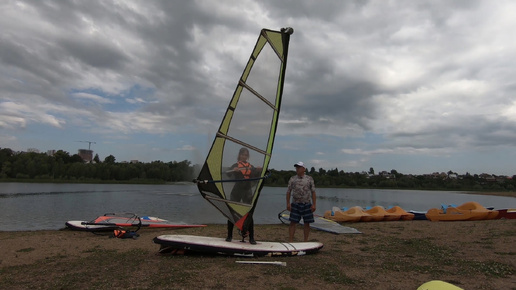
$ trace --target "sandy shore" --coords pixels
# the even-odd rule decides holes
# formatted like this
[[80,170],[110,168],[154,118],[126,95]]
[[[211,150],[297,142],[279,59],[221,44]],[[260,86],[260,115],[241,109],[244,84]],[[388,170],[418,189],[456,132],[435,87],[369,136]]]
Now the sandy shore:
[[[160,234],[186,234],[221,237],[225,236],[225,225],[210,225],[204,228],[197,228],[174,230],[159,230],[141,229],[139,239],[117,239],[85,232],[67,230],[23,232],[0,232],[0,286],[4,289],[59,289],[85,288],[106,289],[110,288],[201,289],[221,288],[226,289],[244,288],[253,289],[331,289],[337,287],[344,289],[413,289],[430,280],[444,280],[466,289],[516,289],[516,220],[491,220],[485,221],[451,222],[407,221],[345,224],[359,229],[363,234],[336,235],[312,229],[310,240],[322,242],[325,246],[321,251],[312,255],[293,257],[240,258],[219,256],[185,255],[166,255],[158,254],[159,245],[153,244],[152,239]],[[287,226],[282,224],[256,226],[257,241],[287,241]],[[283,261],[287,263],[286,267],[271,265],[240,265],[236,260],[249,259],[256,261]],[[296,232],[296,239],[301,240],[302,228]]]

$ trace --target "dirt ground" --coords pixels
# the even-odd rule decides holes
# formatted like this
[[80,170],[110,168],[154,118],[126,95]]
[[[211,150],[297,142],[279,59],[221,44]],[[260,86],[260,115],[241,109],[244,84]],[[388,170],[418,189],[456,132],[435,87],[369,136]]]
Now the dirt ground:
[[[360,230],[363,234],[344,234],[338,235],[315,230],[311,231],[310,240],[322,242],[325,247],[315,254],[303,256],[246,258],[219,256],[193,255],[164,255],[158,253],[159,246],[151,241],[154,237],[164,234],[185,234],[220,237],[225,237],[225,225],[210,225],[206,227],[174,230],[161,230],[141,229],[139,239],[117,239],[102,235],[68,230],[19,232],[0,232],[0,288],[5,289],[56,289],[87,288],[104,289],[113,288],[193,289],[234,289],[238,288],[255,289],[351,289],[417,289],[421,284],[433,280],[443,280],[465,289],[516,289],[516,220],[499,220],[452,222],[406,221],[344,224]],[[288,226],[279,223],[272,225],[256,225],[256,240],[261,241],[288,241]],[[286,266],[237,264],[241,260],[286,262]],[[296,240],[302,240],[302,227],[296,230]]]

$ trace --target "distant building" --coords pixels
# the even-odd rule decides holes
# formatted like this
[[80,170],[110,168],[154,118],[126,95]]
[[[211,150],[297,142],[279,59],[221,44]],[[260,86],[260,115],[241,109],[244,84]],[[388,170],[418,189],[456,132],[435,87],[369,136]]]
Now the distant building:
[[54,156],[56,152],[56,150],[47,150],[47,155],[50,156]]
[[93,150],[83,149],[79,149],[78,151],[78,155],[86,162],[91,163],[91,162],[93,158]]
[[396,178],[395,174],[390,173],[386,171],[381,171],[379,174],[379,176],[383,177],[387,179],[394,179]]

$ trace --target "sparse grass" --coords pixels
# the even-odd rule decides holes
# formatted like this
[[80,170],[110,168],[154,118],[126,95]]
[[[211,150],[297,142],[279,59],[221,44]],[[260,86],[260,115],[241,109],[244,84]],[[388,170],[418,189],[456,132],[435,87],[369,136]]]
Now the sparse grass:
[[[498,277],[506,278],[510,276],[515,274],[515,268],[507,264],[491,261],[486,263],[478,262],[480,270],[487,275]],[[476,266],[475,263],[474,266]]]
[[516,229],[512,229],[514,230],[501,231],[503,232],[498,233],[496,234],[500,237],[512,237],[516,236]]
[[29,252],[34,251],[34,248],[30,247],[32,248],[26,248],[15,251],[20,253],[24,252]]
[[358,284],[359,282],[358,280],[350,278],[351,277],[346,276],[345,272],[339,271],[339,267],[335,265],[326,265],[320,269],[317,270],[318,274],[316,274],[326,282],[331,284],[350,285]]
[[494,252],[495,254],[500,255],[506,255],[511,256],[516,255],[516,252]]
[[[119,289],[123,288],[154,289],[233,289],[237,288],[256,289],[329,289],[333,288],[352,289],[413,289],[430,280],[444,280],[466,289],[514,289],[516,263],[513,258],[516,254],[513,248],[516,243],[516,220],[455,223],[433,223],[425,221],[345,224],[359,229],[363,234],[337,235],[313,230],[309,239],[324,242],[324,248],[316,254],[297,257],[269,257],[251,258],[260,261],[280,261],[288,263],[286,267],[273,265],[242,265],[234,262],[245,258],[205,255],[158,255],[159,246],[152,243],[152,238],[158,235],[172,233],[164,230],[142,230],[139,240],[120,240],[79,232],[65,231],[43,232],[0,232],[0,242],[4,248],[0,256],[0,288],[5,289]],[[257,240],[286,241],[288,228],[284,225],[256,225]],[[205,228],[181,229],[178,234],[225,236],[225,225],[211,225]],[[302,231],[296,231],[296,238],[300,239]]]

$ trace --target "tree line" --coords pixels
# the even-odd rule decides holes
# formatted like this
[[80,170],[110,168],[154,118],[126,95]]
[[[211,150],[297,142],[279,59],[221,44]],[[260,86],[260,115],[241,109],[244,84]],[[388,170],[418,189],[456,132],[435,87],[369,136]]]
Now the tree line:
[[[516,187],[516,175],[511,178],[504,177],[487,179],[482,175],[465,173],[465,175],[455,178],[449,178],[451,171],[446,174],[423,175],[401,174],[392,169],[392,173],[386,175],[382,174],[375,175],[362,172],[345,172],[336,168],[329,170],[321,169],[317,170],[313,167],[308,171],[308,175],[312,176],[317,187],[348,188],[362,188],[395,189],[431,190],[466,191],[488,191],[492,192],[503,191],[514,191]],[[296,173],[293,171],[278,171],[272,170],[271,177],[267,180],[266,185],[273,186],[286,186],[290,177]]]
[[[189,160],[168,162],[156,161],[148,163],[138,162],[134,163],[116,162],[116,158],[112,155],[107,156],[102,162],[96,154],[92,163],[85,163],[78,154],[71,155],[66,151],[58,150],[52,156],[44,153],[28,152],[15,152],[8,148],[1,148],[0,153],[0,181],[76,182],[162,183],[192,181],[199,172],[200,165],[192,165]],[[313,177],[317,187],[354,188],[410,189],[423,190],[480,191],[513,191],[516,187],[516,175],[511,178],[487,178],[481,175],[467,173],[463,176],[459,176],[450,170],[447,174],[421,175],[403,174],[391,169],[391,173],[374,174],[373,167],[367,172],[345,172],[336,168],[328,170],[321,168],[317,170],[313,167],[308,170],[308,174]],[[265,186],[287,186],[289,178],[295,174],[294,170],[280,171],[271,169],[271,176],[265,180]]]
[[154,183],[173,182],[191,180],[193,175],[193,168],[189,161],[176,162],[176,161],[165,163],[161,161],[155,161],[148,163],[137,162],[137,163],[116,162],[116,158],[112,155],[107,156],[102,163],[96,154],[93,163],[85,163],[81,157],[77,154],[71,155],[68,152],[61,150],[56,151],[52,156],[44,153],[26,152],[16,153],[6,147],[0,150],[0,180],[9,181],[33,181],[76,182],[120,182],[143,183]]

